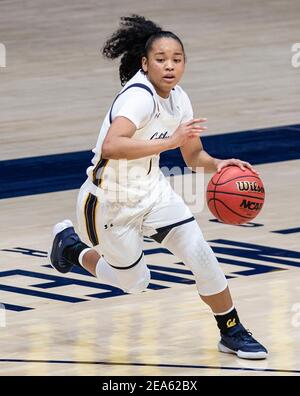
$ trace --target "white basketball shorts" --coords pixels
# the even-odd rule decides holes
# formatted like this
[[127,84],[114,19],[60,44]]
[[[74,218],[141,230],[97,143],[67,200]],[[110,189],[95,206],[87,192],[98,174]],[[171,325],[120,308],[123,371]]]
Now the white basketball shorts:
[[91,180],[87,179],[80,189],[77,202],[77,217],[80,236],[88,245],[92,245],[106,260],[112,266],[118,268],[130,268],[141,256],[143,249],[143,236],[163,235],[164,231],[170,226],[183,224],[194,220],[192,213],[181,197],[174,191],[165,177],[161,174],[157,184],[151,193],[147,194],[133,205],[126,205],[126,202],[119,203],[106,200],[100,189],[95,187]]

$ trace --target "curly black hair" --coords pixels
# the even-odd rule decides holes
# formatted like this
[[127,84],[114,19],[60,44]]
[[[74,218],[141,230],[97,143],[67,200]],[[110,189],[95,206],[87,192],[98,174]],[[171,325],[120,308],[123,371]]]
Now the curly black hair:
[[102,51],[103,56],[110,59],[114,59],[122,56],[120,61],[119,72],[121,83],[123,85],[134,76],[141,67],[141,59],[148,54],[154,41],[159,38],[166,37],[172,38],[179,42],[184,52],[184,48],[180,39],[173,33],[169,31],[165,31],[159,26],[152,21],[146,19],[142,16],[134,14],[127,17],[121,17],[120,27],[106,42]]

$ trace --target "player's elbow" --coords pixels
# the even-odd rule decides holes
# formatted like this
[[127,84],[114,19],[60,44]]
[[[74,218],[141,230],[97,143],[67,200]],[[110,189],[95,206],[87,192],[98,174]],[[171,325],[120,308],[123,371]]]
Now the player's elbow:
[[105,139],[102,145],[102,147],[101,154],[102,158],[106,159],[110,159],[111,151],[111,142],[110,144],[109,140]]
[[102,146],[102,158],[107,159],[119,159],[119,154],[117,146],[114,141],[114,139],[109,138],[105,138],[105,139]]

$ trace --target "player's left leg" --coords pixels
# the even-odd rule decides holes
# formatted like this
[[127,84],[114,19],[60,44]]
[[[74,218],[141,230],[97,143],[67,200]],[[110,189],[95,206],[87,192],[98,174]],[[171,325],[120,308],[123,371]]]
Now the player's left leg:
[[[204,302],[210,306],[217,322],[221,335],[221,339],[218,347],[221,352],[234,353],[242,358],[257,359],[261,359],[267,357],[267,350],[253,338],[251,334],[241,324],[237,313],[232,301],[226,278],[221,268],[213,251],[205,240],[199,227],[192,214],[181,198],[171,188],[168,192],[164,191],[164,196],[168,196],[167,202],[158,200],[150,213],[145,217],[144,224],[144,233],[159,242],[182,261],[191,270],[195,277],[197,288],[200,296]],[[151,235],[151,228],[154,232]]]
[[220,330],[221,339],[218,345],[219,351],[227,353],[235,353],[239,358],[256,359],[264,359],[267,355],[267,350],[258,341],[253,338],[251,333],[246,330],[240,322],[238,315],[233,303],[225,276],[219,264],[215,255],[209,245],[204,239],[201,231],[195,220],[176,227],[170,227],[169,232],[162,241],[161,244],[174,254],[186,264],[191,270],[195,277],[197,289],[202,300],[209,305],[214,315]]

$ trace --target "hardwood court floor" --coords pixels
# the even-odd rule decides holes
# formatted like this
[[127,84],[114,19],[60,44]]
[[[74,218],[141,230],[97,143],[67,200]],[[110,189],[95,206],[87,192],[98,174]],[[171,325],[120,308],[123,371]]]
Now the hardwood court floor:
[[[84,273],[73,273],[63,276],[47,266],[49,262],[45,256],[49,241],[52,223],[65,217],[74,218],[74,205],[77,191],[62,192],[2,200],[1,213],[4,223],[11,225],[6,229],[2,228],[0,235],[2,249],[13,250],[1,252],[1,284],[7,287],[0,291],[0,300],[4,303],[33,309],[20,312],[7,310],[7,326],[1,329],[1,344],[0,374],[5,375],[68,375],[299,375],[299,304],[300,288],[298,280],[300,260],[297,233],[281,234],[273,232],[296,227],[300,212],[295,203],[298,186],[294,182],[300,161],[288,161],[284,163],[257,166],[265,182],[269,197],[261,214],[257,219],[257,227],[234,227],[209,221],[211,217],[206,208],[196,216],[205,236],[210,242],[227,276],[242,321],[269,349],[270,355],[267,361],[251,361],[238,359],[234,356],[220,354],[216,349],[218,335],[215,322],[209,310],[198,298],[192,275],[182,272],[185,268],[171,255],[155,250],[160,246],[150,242],[145,242],[146,259],[152,271],[152,284],[163,289],[150,290],[140,295],[117,295]],[[41,251],[34,256],[22,254],[22,248]],[[9,220],[13,215],[15,219],[13,225]],[[180,277],[174,280],[173,275]],[[287,189],[289,194],[283,195]]]
[[[206,309],[200,306],[193,286],[182,286],[157,292],[152,290],[137,298],[132,296],[117,297],[100,301],[91,301],[66,309],[59,309],[58,304],[54,304],[46,309],[37,309],[29,313],[18,314],[18,320],[9,324],[9,336],[2,337],[1,344],[2,354],[1,375],[142,375],[299,375],[299,344],[297,340],[299,329],[291,328],[290,305],[294,297],[292,290],[300,292],[297,280],[298,271],[292,270],[283,274],[279,273],[257,276],[250,280],[241,278],[231,283],[232,292],[237,296],[238,304],[241,314],[251,329],[255,329],[255,335],[267,345],[271,354],[267,361],[255,361],[241,360],[233,356],[220,354],[216,349],[217,333],[214,320]],[[276,305],[273,300],[283,290],[286,296]],[[253,306],[256,307],[257,314],[253,315]],[[254,286],[256,292],[253,298],[253,291]]]
[[[255,362],[221,354],[216,349],[218,335],[214,319],[206,306],[199,301],[192,275],[172,256],[152,242],[145,242],[146,259],[152,271],[152,289],[139,296],[121,295],[117,290],[101,284],[82,272],[61,276],[51,269],[45,253],[48,248],[52,225],[63,218],[75,219],[76,190],[4,199],[0,203],[0,277],[0,302],[6,306],[6,327],[0,327],[0,375],[300,375],[299,312],[300,297],[299,282],[299,160],[260,165],[256,167],[260,171],[266,187],[267,197],[263,211],[251,227],[233,227],[214,222],[206,207],[195,216],[229,279],[231,289],[242,321],[271,352],[268,360]],[[299,39],[300,1],[220,0],[213,1],[179,0],[129,1],[105,0],[72,0],[44,2],[39,0],[2,0],[0,4],[0,38],[7,48],[7,68],[0,68],[0,147],[2,160],[87,150],[94,148],[102,118],[120,87],[117,74],[117,64],[103,60],[99,53],[104,41],[117,26],[119,17],[133,12],[143,14],[179,34],[185,43],[188,59],[186,74],[182,84],[192,99],[195,115],[208,117],[209,135],[274,126],[299,124],[299,70],[291,66],[291,45]],[[0,307],[0,324],[3,325],[3,311]]]
[[8,0],[0,3],[0,37],[7,50],[7,68],[0,68],[1,150],[1,159],[26,157],[90,149],[94,147],[101,121],[120,86],[118,79],[118,63],[105,60],[100,56],[100,50],[105,40],[118,25],[119,17],[133,12],[142,14],[179,34],[185,44],[188,60],[186,72],[182,84],[191,97],[195,115],[208,118],[209,134],[230,132],[272,126],[295,124],[299,122],[299,70],[291,66],[291,45],[299,40],[299,24],[300,4],[298,0],[279,1],[275,0],[217,0],[213,1],[181,0],[128,1],[110,0],[87,0],[83,3],[79,0],[53,0],[47,3],[40,0],[24,0],[21,7],[19,0]]

